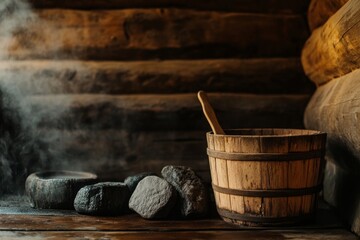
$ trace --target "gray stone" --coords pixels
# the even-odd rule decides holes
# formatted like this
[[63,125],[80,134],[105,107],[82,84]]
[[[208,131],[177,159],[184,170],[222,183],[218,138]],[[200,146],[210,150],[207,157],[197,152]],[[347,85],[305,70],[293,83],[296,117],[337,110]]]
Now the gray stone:
[[144,218],[150,219],[155,218],[163,218],[167,217],[174,206],[176,204],[177,196],[176,190],[165,180],[156,176],[147,176],[139,182],[129,201],[129,208],[133,210]]
[[78,190],[87,185],[97,183],[97,177],[95,174],[83,172],[65,171],[43,171],[41,172],[37,172],[32,174],[27,177],[25,185],[25,190],[30,200],[30,203],[32,207],[44,209],[73,209],[73,203]]
[[124,181],[124,182],[128,187],[130,189],[131,193],[134,192],[135,189],[139,182],[144,178],[148,176],[157,176],[157,174],[152,172],[144,172],[139,174],[127,177]]
[[79,190],[74,201],[74,207],[76,211],[82,214],[97,215],[118,215],[125,212],[127,209],[127,205],[130,195],[130,191],[125,183],[117,182],[104,182],[96,184],[85,186]]
[[165,180],[169,182],[177,191],[180,197],[180,201],[179,203],[182,217],[201,217],[207,214],[208,208],[208,196],[206,188],[199,177],[195,173],[191,168],[183,166],[173,166],[169,165],[164,167],[161,172],[161,173]]

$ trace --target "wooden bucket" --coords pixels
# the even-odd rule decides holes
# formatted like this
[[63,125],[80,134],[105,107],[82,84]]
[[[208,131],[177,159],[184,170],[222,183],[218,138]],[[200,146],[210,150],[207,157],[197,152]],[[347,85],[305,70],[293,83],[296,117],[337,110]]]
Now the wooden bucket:
[[291,129],[235,129],[233,130],[225,130],[226,135],[215,135],[211,132],[207,133],[207,139],[208,147],[207,152],[209,159],[213,188],[218,212],[225,221],[240,225],[261,226],[292,225],[313,220],[317,206],[317,193],[321,190],[324,160],[326,134],[318,131]]

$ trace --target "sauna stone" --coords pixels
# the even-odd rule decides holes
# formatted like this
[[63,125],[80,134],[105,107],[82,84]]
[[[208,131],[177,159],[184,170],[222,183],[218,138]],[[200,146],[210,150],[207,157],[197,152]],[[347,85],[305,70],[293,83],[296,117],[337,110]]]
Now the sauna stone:
[[82,214],[95,215],[118,215],[125,212],[127,209],[127,204],[130,197],[130,192],[126,184],[119,182],[104,182],[96,184],[85,186],[79,190],[74,201],[74,207],[77,212]]
[[73,203],[77,193],[81,188],[87,185],[93,184],[97,182],[97,177],[95,174],[83,172],[65,171],[41,171],[29,175],[26,180],[25,185],[25,190],[29,198],[31,206],[35,208],[46,209],[64,209],[73,210]]
[[184,217],[201,217],[207,214],[208,206],[208,195],[206,189],[204,185],[200,179],[191,168],[183,166],[174,166],[170,165],[164,167],[161,172],[161,173],[165,180],[169,182],[177,191],[180,197],[180,201],[179,202],[181,214]]
[[144,172],[136,175],[130,176],[125,179],[124,182],[128,187],[132,194],[132,191],[133,193],[135,189],[139,182],[144,178],[148,176],[156,176],[156,174],[152,172]]
[[137,213],[144,218],[148,219],[161,218],[166,218],[175,205],[177,198],[177,193],[175,189],[165,180],[159,177],[155,176],[148,176],[140,181],[132,195],[129,202],[129,208],[133,210]]

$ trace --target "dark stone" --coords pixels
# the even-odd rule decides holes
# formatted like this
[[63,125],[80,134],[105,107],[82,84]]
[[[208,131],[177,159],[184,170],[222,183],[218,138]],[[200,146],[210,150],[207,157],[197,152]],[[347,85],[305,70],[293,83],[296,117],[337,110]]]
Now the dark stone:
[[90,184],[94,184],[97,180],[97,176],[94,174],[82,172],[62,171],[45,171],[31,174],[27,177],[25,185],[25,190],[30,200],[32,207],[44,209],[73,209],[73,203],[76,195],[79,190],[83,187]]
[[103,182],[97,184],[85,186],[79,190],[74,201],[74,207],[76,211],[82,214],[97,215],[118,215],[127,211],[127,204],[130,197],[130,191],[125,183],[117,182]]
[[163,218],[167,217],[174,206],[176,204],[177,196],[176,190],[165,180],[156,176],[147,176],[139,182],[129,201],[129,208],[133,210],[143,217],[148,219],[157,218]]
[[208,208],[208,196],[206,188],[199,177],[195,173],[191,168],[183,166],[173,166],[169,165],[171,166],[166,166],[162,169],[161,173],[165,180],[169,182],[177,191],[180,197],[179,206],[180,204],[181,215],[184,217],[201,217],[207,214]]
[[124,182],[128,187],[130,189],[131,193],[134,192],[135,189],[139,182],[144,178],[148,176],[156,176],[158,175],[152,172],[145,172],[132,176],[127,177],[124,181]]

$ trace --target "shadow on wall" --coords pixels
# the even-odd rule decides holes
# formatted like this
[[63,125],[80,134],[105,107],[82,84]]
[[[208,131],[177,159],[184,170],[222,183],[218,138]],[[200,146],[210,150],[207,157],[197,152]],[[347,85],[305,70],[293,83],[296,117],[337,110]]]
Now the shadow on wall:
[[348,222],[353,223],[351,227],[352,231],[359,232],[359,226],[358,222],[360,221],[360,207],[359,202],[360,196],[359,187],[358,183],[360,179],[360,175],[356,174],[352,174],[331,162],[331,160],[327,159],[324,181],[324,199],[328,202],[333,206],[337,206],[337,209],[341,209],[341,214],[339,211],[339,215],[343,216],[347,216],[344,222]]

